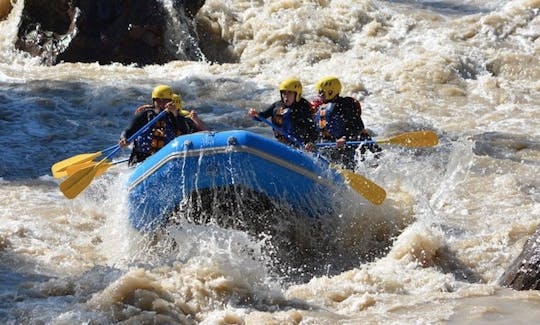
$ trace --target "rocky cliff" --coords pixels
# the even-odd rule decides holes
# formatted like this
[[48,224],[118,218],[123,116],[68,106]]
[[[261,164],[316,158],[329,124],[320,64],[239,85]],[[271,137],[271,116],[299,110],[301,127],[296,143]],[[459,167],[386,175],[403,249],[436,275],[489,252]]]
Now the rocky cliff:
[[208,55],[201,51],[199,34],[224,48],[228,46],[214,35],[210,35],[204,25],[197,25],[196,14],[204,4],[204,0],[185,1],[181,0],[172,0],[168,2],[171,8],[165,8],[164,1],[152,0],[141,1],[133,0],[25,0],[16,46],[17,48],[42,58],[45,64],[55,64],[62,61],[69,62],[98,62],[105,65],[114,62],[125,64],[135,63],[139,65],[160,64],[174,60],[202,60],[217,61],[221,60],[230,61],[232,57],[222,56],[218,58],[214,52],[209,51]]

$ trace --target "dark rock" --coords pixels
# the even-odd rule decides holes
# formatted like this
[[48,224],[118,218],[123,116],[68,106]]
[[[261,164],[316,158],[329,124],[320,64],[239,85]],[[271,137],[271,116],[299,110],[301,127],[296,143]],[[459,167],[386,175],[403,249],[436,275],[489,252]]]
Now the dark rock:
[[540,290],[540,228],[527,241],[520,255],[514,260],[500,279],[499,281],[500,285],[512,288],[516,290]]
[[196,16],[198,12],[202,7],[205,3],[205,0],[185,0],[187,1],[183,1],[183,6],[186,16],[192,19]]
[[475,135],[471,138],[474,142],[473,152],[477,155],[484,156],[488,156],[497,159],[506,159],[521,163],[538,165],[538,162],[527,157],[527,152],[540,151],[540,141],[528,135],[522,135],[497,132],[487,132],[485,133]]
[[[174,10],[168,13],[159,0],[140,1],[134,0],[26,0],[21,19],[16,47],[35,56],[40,56],[45,64],[54,64],[62,61],[69,62],[98,62],[105,65],[114,62],[125,64],[135,63],[140,65],[153,64],[161,64],[174,60],[199,60],[203,57],[198,47],[198,38],[193,20],[197,12],[204,4],[204,0],[192,1],[172,0]],[[176,35],[171,34],[179,26],[172,26],[173,22],[181,25],[183,33]]]

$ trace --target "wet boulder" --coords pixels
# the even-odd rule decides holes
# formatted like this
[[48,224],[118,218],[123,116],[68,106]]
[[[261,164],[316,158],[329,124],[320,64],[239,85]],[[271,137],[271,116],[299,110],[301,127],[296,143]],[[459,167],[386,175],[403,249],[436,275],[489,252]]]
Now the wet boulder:
[[520,255],[512,262],[499,281],[500,285],[512,288],[516,290],[540,290],[540,227],[527,241]]
[[[162,1],[154,0],[142,1],[132,0],[25,0],[16,47],[33,55],[41,57],[46,64],[55,64],[62,61],[69,62],[98,62],[105,65],[114,62],[125,64],[160,64],[178,59],[187,60],[198,60],[202,57],[198,50],[196,30],[193,19],[197,12],[204,4],[204,0],[192,1],[172,0],[172,8],[165,8]],[[173,24],[182,25],[182,33],[174,35],[169,28]]]
[[473,152],[477,155],[482,156],[488,156],[497,159],[504,159],[527,164],[537,164],[537,162],[534,158],[540,150],[540,140],[527,135],[522,135],[497,132],[486,132],[484,133],[475,135],[471,138],[474,142]]

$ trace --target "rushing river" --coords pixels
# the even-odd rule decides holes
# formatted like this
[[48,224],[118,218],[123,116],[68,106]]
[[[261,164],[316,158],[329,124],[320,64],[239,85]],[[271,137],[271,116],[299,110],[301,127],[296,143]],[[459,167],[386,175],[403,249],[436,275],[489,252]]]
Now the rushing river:
[[[64,63],[48,67],[14,48],[23,1],[17,1],[10,16],[0,24],[0,173],[0,324],[200,323],[207,324],[429,324],[535,323],[540,317],[540,296],[537,291],[519,292],[498,286],[498,280],[540,222],[540,0],[514,0],[276,1],[208,1],[199,13],[216,21],[240,62],[227,64],[175,61],[164,65],[134,66]],[[246,129],[272,137],[271,131],[246,117],[247,107],[263,108],[278,98],[277,84],[291,74],[302,78],[305,98],[314,96],[313,84],[324,75],[337,75],[344,85],[343,93],[362,100],[364,124],[380,139],[411,130],[428,129],[438,133],[440,144],[434,148],[416,149],[387,145],[377,164],[361,163],[356,171],[385,188],[389,198],[379,207],[344,195],[343,213],[329,218],[341,225],[328,246],[315,238],[295,236],[270,238],[215,225],[182,224],[157,239],[144,237],[131,228],[126,219],[125,184],[131,170],[124,164],[115,165],[73,201],[63,196],[50,172],[51,164],[78,153],[92,153],[115,144],[139,104],[148,103],[154,85],[169,83],[213,130]],[[288,254],[276,241],[298,248],[297,254]],[[126,148],[118,159],[130,154]]]

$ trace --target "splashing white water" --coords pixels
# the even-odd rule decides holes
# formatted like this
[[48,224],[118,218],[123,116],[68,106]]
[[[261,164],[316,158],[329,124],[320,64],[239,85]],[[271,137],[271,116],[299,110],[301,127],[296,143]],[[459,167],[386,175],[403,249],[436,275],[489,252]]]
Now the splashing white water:
[[[537,317],[538,294],[498,288],[496,281],[538,225],[540,172],[538,103],[540,99],[540,2],[536,0],[502,1],[291,1],[207,1],[199,14],[230,47],[239,62],[227,64],[179,61],[139,68],[133,66],[86,64],[61,64],[51,67],[38,66],[38,61],[14,49],[23,1],[17,1],[9,17],[0,23],[0,82],[5,92],[0,97],[0,143],[6,151],[0,159],[0,252],[3,262],[0,318],[25,322],[109,322],[150,319],[168,321],[269,323],[438,323],[527,322]],[[435,148],[413,149],[387,145],[376,166],[360,165],[357,171],[385,188],[389,199],[380,208],[343,196],[345,210],[336,223],[340,236],[321,261],[350,266],[336,275],[317,273],[310,282],[291,285],[272,272],[272,260],[264,251],[275,238],[255,239],[243,232],[211,226],[182,225],[157,242],[130,229],[125,218],[126,200],[123,189],[129,169],[115,166],[74,201],[63,198],[51,176],[11,179],[48,164],[81,152],[98,150],[104,143],[114,144],[139,103],[148,101],[153,85],[167,82],[215,129],[245,128],[271,136],[271,132],[245,118],[245,107],[263,108],[278,98],[277,86],[283,78],[296,74],[303,80],[305,97],[314,96],[313,83],[327,74],[337,75],[344,85],[343,94],[361,99],[365,124],[380,138],[418,129],[434,129],[441,141]],[[176,37],[173,46],[185,46]],[[366,247],[368,257],[357,250]]]

